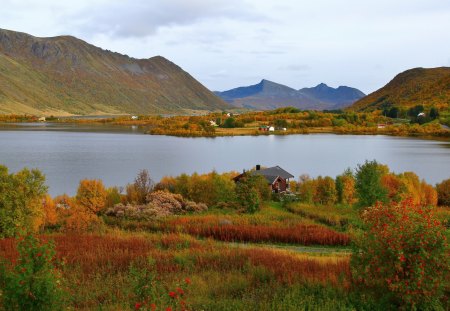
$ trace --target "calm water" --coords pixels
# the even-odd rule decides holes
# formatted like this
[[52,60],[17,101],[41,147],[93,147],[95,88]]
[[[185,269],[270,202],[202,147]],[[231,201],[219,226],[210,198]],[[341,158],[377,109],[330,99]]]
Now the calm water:
[[446,142],[383,136],[368,136],[321,134],[307,135],[210,138],[183,138],[145,135],[137,128],[90,126],[56,125],[40,125],[18,126],[13,129],[6,127],[0,128],[0,163],[9,167],[14,172],[24,167],[37,168],[45,172],[51,195],[66,193],[74,195],[80,178],[101,178],[107,186],[117,185],[122,186],[132,181],[140,169],[148,169],[155,181],[166,175],[177,175],[181,173],[208,172],[214,169],[220,172],[235,170],[249,169],[256,164],[267,166],[279,165],[296,176],[306,173],[312,176],[323,175],[337,176],[348,167],[354,168],[359,163],[374,159],[389,166],[394,172],[413,171],[432,184],[450,177],[450,142]]

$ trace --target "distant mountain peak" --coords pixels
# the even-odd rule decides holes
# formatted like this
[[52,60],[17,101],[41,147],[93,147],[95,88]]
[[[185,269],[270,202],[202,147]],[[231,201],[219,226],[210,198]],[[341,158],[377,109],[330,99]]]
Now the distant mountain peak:
[[335,89],[330,87],[323,82],[314,87],[297,90],[289,87],[263,78],[258,84],[245,87],[240,87],[222,92],[214,92],[219,96],[228,102],[239,107],[244,107],[254,109],[272,109],[287,106],[294,106],[303,109],[313,109],[317,110],[342,108],[351,104],[360,98],[365,94],[356,89],[346,87]]

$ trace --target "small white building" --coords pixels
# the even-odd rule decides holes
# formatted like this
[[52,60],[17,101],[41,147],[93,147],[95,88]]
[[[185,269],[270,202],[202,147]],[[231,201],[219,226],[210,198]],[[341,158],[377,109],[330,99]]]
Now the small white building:
[[46,120],[46,118],[44,117],[40,117],[38,120],[38,121],[43,122],[47,121]]
[[138,116],[131,116],[131,119],[134,120],[138,120]]
[[269,132],[271,132],[275,131],[275,128],[272,126],[269,127]]
[[212,120],[208,121],[210,122],[210,126],[217,127],[218,126],[216,122]]
[[423,112],[422,112],[418,114],[417,117],[425,117],[425,113]]

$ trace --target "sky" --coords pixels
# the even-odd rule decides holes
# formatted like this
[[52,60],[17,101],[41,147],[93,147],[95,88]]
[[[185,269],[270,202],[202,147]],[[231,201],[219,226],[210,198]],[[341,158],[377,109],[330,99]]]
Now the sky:
[[100,47],[138,58],[148,58],[158,55],[164,56],[181,67],[210,89],[222,91],[235,87],[256,84],[263,78],[295,88],[310,87],[323,82],[333,87],[344,85],[358,88],[366,93],[372,92],[386,84],[397,74],[409,68],[450,66],[450,0],[444,0],[195,0],[78,0],[74,1],[46,0],[0,0],[0,28],[24,32],[41,37],[72,35]]

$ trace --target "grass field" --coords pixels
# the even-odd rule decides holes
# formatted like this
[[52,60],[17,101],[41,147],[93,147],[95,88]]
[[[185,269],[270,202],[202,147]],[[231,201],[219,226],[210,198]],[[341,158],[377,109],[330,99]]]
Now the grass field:
[[[131,271],[131,266],[138,267],[143,271],[151,271],[155,276],[156,310],[164,310],[175,301],[168,294],[187,278],[190,283],[183,295],[187,310],[386,310],[387,306],[358,293],[352,286],[349,263],[351,250],[349,246],[353,230],[358,228],[358,212],[350,207],[321,207],[296,203],[285,208],[273,201],[254,214],[238,214],[225,210],[214,209],[202,214],[171,217],[145,222],[105,219],[106,226],[101,232],[77,234],[47,233],[42,238],[55,240],[58,259],[65,264],[60,266],[68,296],[66,303],[69,310],[133,310],[139,299],[133,289],[135,280]],[[15,239],[2,239],[0,243],[0,256],[12,261],[17,258]],[[439,210],[441,217],[448,217],[448,210]],[[183,310],[180,306],[171,310]]]

